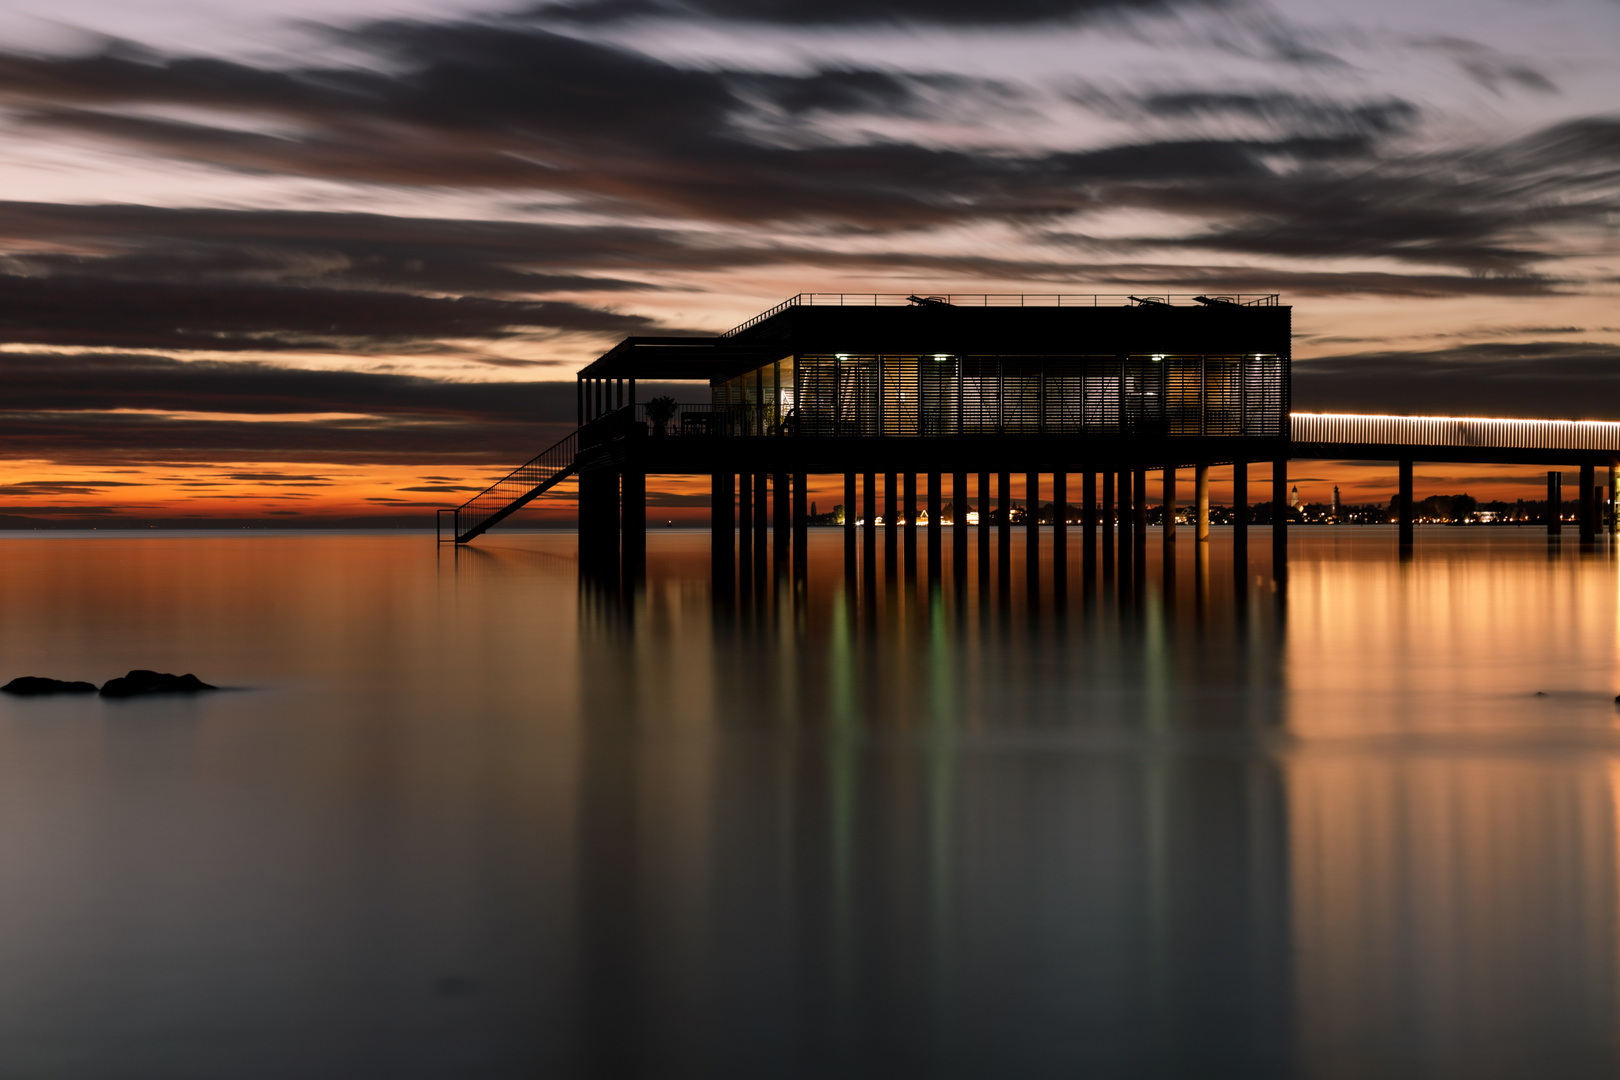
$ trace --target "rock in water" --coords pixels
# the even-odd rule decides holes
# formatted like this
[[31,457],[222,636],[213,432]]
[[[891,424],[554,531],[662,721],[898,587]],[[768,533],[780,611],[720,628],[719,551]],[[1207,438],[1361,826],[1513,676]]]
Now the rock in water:
[[97,690],[93,683],[78,681],[67,681],[41,677],[17,677],[4,686],[0,687],[0,691],[21,696],[31,696],[70,693],[93,693]]
[[217,687],[201,682],[194,674],[176,675],[145,670],[132,670],[126,676],[109,680],[100,690],[101,696],[119,698],[158,693],[192,692],[217,689]]

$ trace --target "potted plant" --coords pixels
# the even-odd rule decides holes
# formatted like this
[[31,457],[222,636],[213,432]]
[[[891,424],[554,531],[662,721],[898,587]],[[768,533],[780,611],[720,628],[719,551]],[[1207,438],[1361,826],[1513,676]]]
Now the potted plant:
[[658,436],[663,436],[667,434],[667,425],[675,417],[677,410],[677,404],[674,398],[667,396],[659,396],[651,399],[647,402],[646,409],[647,418],[653,423],[653,435]]

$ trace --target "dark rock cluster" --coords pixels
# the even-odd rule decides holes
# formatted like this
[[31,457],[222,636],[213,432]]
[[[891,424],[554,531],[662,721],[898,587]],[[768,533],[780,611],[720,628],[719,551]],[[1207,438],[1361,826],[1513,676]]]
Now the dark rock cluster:
[[146,694],[179,692],[184,693],[217,689],[217,687],[201,682],[194,674],[176,675],[145,670],[132,670],[125,677],[111,679],[101,687],[100,694],[104,697],[128,697]]
[[[191,693],[218,688],[199,680],[194,674],[176,675],[140,669],[130,671],[125,676],[109,680],[99,690],[101,697],[122,698],[151,694],[174,693]],[[16,678],[1,688],[0,691],[20,696],[33,696],[68,693],[96,693],[97,688],[94,683],[25,676]]]
[[94,693],[98,690],[94,683],[79,681],[67,681],[49,678],[25,676],[15,678],[4,686],[0,687],[0,691],[20,696],[32,696],[68,693]]

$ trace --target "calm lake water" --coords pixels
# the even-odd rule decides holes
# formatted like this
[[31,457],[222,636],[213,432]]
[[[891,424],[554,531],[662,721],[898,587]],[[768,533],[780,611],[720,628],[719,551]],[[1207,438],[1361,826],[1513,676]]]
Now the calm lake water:
[[1415,560],[1399,561],[1389,528],[1294,529],[1288,589],[1271,584],[1268,532],[1255,530],[1246,573],[1233,574],[1228,534],[1218,531],[1202,578],[1187,534],[1167,575],[1154,531],[1139,588],[1083,587],[1076,543],[1065,604],[1054,598],[1048,562],[1032,595],[1016,533],[1006,586],[919,582],[845,590],[838,532],[813,532],[809,581],[718,611],[710,596],[706,534],[656,532],[645,591],[628,604],[580,584],[572,534],[493,534],[457,554],[421,535],[15,534],[0,540],[0,680],[27,674],[102,681],[136,667],[194,674],[235,690],[191,699],[0,698],[0,1077],[516,1077],[1614,1077],[1620,1061],[1620,589],[1614,548],[1550,547],[1535,529],[1422,529]]

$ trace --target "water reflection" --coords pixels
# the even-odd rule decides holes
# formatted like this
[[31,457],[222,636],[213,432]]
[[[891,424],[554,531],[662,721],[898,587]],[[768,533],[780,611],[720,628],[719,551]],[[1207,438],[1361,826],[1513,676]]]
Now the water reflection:
[[1032,565],[1022,532],[978,529],[960,575],[924,572],[888,545],[848,580],[836,531],[814,532],[803,579],[751,567],[754,587],[715,603],[705,535],[654,534],[645,579],[628,587],[578,576],[573,536],[511,534],[436,556],[419,536],[8,542],[0,566],[0,652],[20,673],[97,677],[137,665],[189,670],[258,691],[183,702],[0,701],[0,1073],[171,1075],[179,1046],[198,1075],[967,1076],[1007,1075],[1492,1076],[1613,1074],[1620,977],[1620,758],[1613,693],[1620,640],[1613,550],[1549,552],[1544,537],[1508,530],[1422,536],[1409,562],[1382,529],[1296,530],[1288,593],[1273,588],[1265,530],[1239,560],[1226,539],[1131,542],[1126,558],[1072,535],[1058,570],[1047,531]]
[[[710,847],[709,896],[678,935],[742,949],[768,978],[745,986],[746,1001],[715,1001],[711,1024],[748,1012],[805,1023],[774,1050],[806,1063],[810,1074],[913,1071],[960,1075],[1099,1069],[1133,1073],[1512,1076],[1554,1058],[1578,1075],[1614,1065],[1616,874],[1612,709],[1615,595],[1611,553],[1537,565],[1538,538],[1473,537],[1402,564],[1384,537],[1344,531],[1296,538],[1291,602],[1220,544],[1136,545],[1125,581],[1089,579],[1084,549],[1071,551],[1072,598],[988,578],[843,586],[829,558],[804,593],[716,630],[714,718],[725,731],[790,733],[796,748],[771,764],[733,748],[704,780],[760,817]],[[763,1068],[767,1059],[732,1060],[723,1040],[708,1049],[720,1071]],[[731,940],[732,919],[769,925],[748,945]],[[1050,562],[1027,561],[1026,586],[1059,579]],[[769,886],[743,867],[777,865]],[[1015,534],[1002,567],[1024,559]]]

